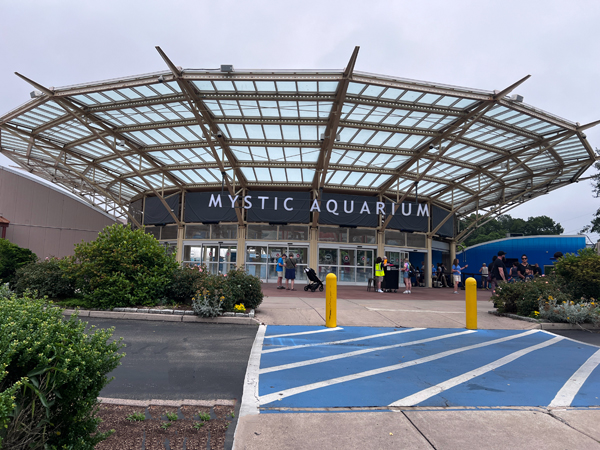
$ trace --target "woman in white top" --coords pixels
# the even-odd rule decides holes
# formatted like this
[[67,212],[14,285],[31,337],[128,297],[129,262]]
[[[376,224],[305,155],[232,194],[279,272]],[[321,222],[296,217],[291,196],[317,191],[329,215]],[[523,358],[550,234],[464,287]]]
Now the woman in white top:
[[488,268],[484,262],[483,264],[479,271],[481,273],[482,277],[482,286],[481,284],[482,289],[484,289],[488,290],[488,277],[489,271],[488,273]]

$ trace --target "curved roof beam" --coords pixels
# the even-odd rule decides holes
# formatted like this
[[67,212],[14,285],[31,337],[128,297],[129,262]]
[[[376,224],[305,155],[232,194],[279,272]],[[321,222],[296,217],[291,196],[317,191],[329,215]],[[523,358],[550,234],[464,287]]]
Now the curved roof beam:
[[[325,131],[320,154],[317,162],[316,169],[312,184],[312,188],[316,194],[316,198],[321,199],[321,191],[325,183],[326,176],[332,149],[336,137],[341,115],[343,105],[347,92],[348,85],[352,75],[355,65],[360,47],[356,46],[343,73],[342,78],[339,82],[328,121]],[[315,227],[318,220],[318,212],[314,212],[312,226]]]

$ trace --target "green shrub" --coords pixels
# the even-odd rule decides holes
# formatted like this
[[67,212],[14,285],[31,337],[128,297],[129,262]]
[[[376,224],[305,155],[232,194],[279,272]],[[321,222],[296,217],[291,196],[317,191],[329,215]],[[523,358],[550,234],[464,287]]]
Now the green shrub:
[[13,292],[10,288],[9,283],[2,283],[4,284],[0,284],[0,300],[9,298],[12,296]]
[[176,303],[185,304],[191,304],[193,298],[198,290],[201,290],[207,278],[214,276],[208,273],[205,266],[191,268],[187,267],[179,268],[174,271],[172,280],[168,290],[168,297]]
[[117,367],[122,356],[116,352],[123,346],[118,342],[110,342],[113,330],[94,330],[86,335],[85,324],[73,316],[68,320],[63,320],[62,309],[47,307],[43,301],[25,297],[0,300],[0,436],[2,448],[67,449],[91,450],[111,433],[96,433],[100,420],[96,415],[98,408],[97,396],[110,380],[105,376]]
[[95,241],[77,244],[69,268],[70,275],[76,280],[76,285],[89,303],[98,308],[107,308],[142,305],[151,306],[164,301],[177,264],[173,255],[169,255],[163,246],[152,236],[139,229],[133,230],[127,226],[117,224],[104,228]]
[[567,254],[555,262],[555,271],[556,275],[562,278],[574,299],[579,299],[583,297],[588,299],[593,298],[600,298],[600,256],[592,248],[579,250],[578,255],[572,254]]
[[235,268],[229,271],[226,275],[226,280],[223,288],[225,299],[226,297],[224,308],[227,311],[233,311],[236,304],[242,303],[248,309],[256,309],[262,303],[264,296],[262,290],[260,278],[249,274],[242,269]]
[[549,277],[537,277],[530,281],[525,282],[501,283],[496,290],[496,294],[492,298],[494,305],[500,312],[509,313],[514,313],[525,316],[530,316],[533,312],[538,310],[540,299],[552,296],[562,301],[572,301],[560,279],[551,276]]
[[36,291],[38,296],[42,297],[46,296],[50,298],[57,299],[70,297],[74,295],[75,289],[74,284],[65,271],[67,263],[67,260],[60,260],[56,258],[47,258],[46,260],[26,265],[16,270],[14,281],[15,293],[22,294],[28,290],[32,292]]
[[12,282],[17,269],[27,264],[33,263],[37,261],[37,256],[28,249],[21,248],[5,239],[0,239],[0,283]]

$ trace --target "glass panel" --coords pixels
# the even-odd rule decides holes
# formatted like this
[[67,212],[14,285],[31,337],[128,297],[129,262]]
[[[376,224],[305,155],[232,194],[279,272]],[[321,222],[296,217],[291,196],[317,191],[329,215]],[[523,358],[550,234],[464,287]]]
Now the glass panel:
[[356,282],[359,283],[367,283],[370,278],[372,278],[373,273],[372,268],[360,268],[360,267],[356,269]]
[[347,242],[347,229],[345,228],[321,227],[319,227],[319,241],[330,242]]
[[356,272],[355,274],[356,268],[354,267],[340,266],[339,269],[339,277],[338,281],[343,282],[355,282],[356,280]]
[[306,266],[308,262],[308,248],[304,247],[290,247],[289,249],[288,256],[291,256],[293,258],[297,265],[302,265]]
[[201,246],[191,246],[188,245],[184,246],[184,255],[183,260],[186,261],[192,262],[196,262],[200,263],[201,261],[202,250]]
[[372,268],[374,263],[373,262],[373,251],[371,250],[357,250],[357,266],[362,266],[373,269]]
[[266,225],[254,224],[249,224],[247,227],[247,239],[262,240],[277,240],[277,226]]
[[214,224],[210,227],[212,227],[211,238],[214,239],[237,239],[237,225],[226,225]]
[[160,233],[161,227],[157,227],[151,226],[153,227],[146,226],[145,229],[144,229],[147,234],[150,234],[154,236],[157,240],[160,239]]
[[355,229],[351,228],[347,231],[349,231],[349,243],[355,243],[376,244],[376,231],[372,229],[371,230],[365,229]]
[[338,269],[336,266],[324,265],[319,265],[318,270],[318,276],[325,285],[325,283],[327,274],[332,273],[336,275],[337,277],[338,273]]
[[319,259],[318,257],[319,264],[336,265],[338,264],[338,249],[319,249]]
[[200,225],[186,225],[185,238],[188,239],[208,239],[210,235],[210,225],[205,225],[200,224]]
[[344,266],[355,266],[356,264],[356,250],[344,249],[340,249],[340,264]]
[[268,278],[276,280],[277,276],[276,268],[278,260],[282,255],[282,254],[286,253],[287,248],[280,246],[268,246],[268,260],[269,264],[268,273]]
[[397,231],[385,230],[385,245],[402,246],[402,247],[406,246],[406,233],[401,232]]
[[250,263],[265,263],[266,265],[268,259],[267,248],[266,246],[247,246],[247,252],[246,261]]
[[219,252],[219,262],[218,269],[219,273],[224,274],[228,273],[230,270],[236,266],[237,258],[237,246],[221,246]]
[[426,246],[426,236],[421,234],[408,233],[407,236],[407,246],[410,247],[425,248]]
[[395,266],[399,266],[400,264],[400,252],[392,251],[386,251],[385,254],[388,260],[388,264],[394,265]]
[[202,259],[201,259],[203,263],[208,264],[212,262],[217,262],[218,260],[219,247],[216,245],[204,245],[202,248]]
[[267,277],[267,265],[265,264],[247,264],[246,267],[247,273],[251,275],[256,276],[262,279],[266,279]]
[[161,238],[161,240],[173,239],[177,239],[177,229],[178,227],[176,225],[172,226],[166,226],[162,227]]
[[309,230],[308,226],[297,226],[281,225],[277,228],[279,228],[278,237],[279,240],[292,241],[309,241]]

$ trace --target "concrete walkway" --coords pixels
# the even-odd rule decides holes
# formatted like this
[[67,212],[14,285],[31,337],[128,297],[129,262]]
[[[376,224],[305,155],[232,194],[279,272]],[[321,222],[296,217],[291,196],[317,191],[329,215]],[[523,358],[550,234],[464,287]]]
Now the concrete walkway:
[[[600,449],[600,408],[471,408],[399,407],[392,411],[379,411],[370,409],[358,412],[349,409],[343,412],[339,409],[310,412],[284,412],[239,416],[234,445],[234,449],[351,449],[355,448],[376,449],[394,448],[427,449],[495,449],[518,448],[571,449]],[[465,328],[465,293],[453,294],[451,289],[414,289],[411,295],[367,292],[343,286],[338,289],[337,312],[337,326],[455,328]],[[256,319],[267,325],[325,325],[325,293],[275,290],[273,285],[264,287],[266,298],[256,313]],[[493,308],[488,291],[478,291],[478,328],[483,329],[525,330],[540,328],[539,324],[487,314]],[[252,353],[262,352],[262,340],[258,346],[256,342]],[[247,386],[257,383],[258,379],[248,379],[249,370],[246,377]]]

